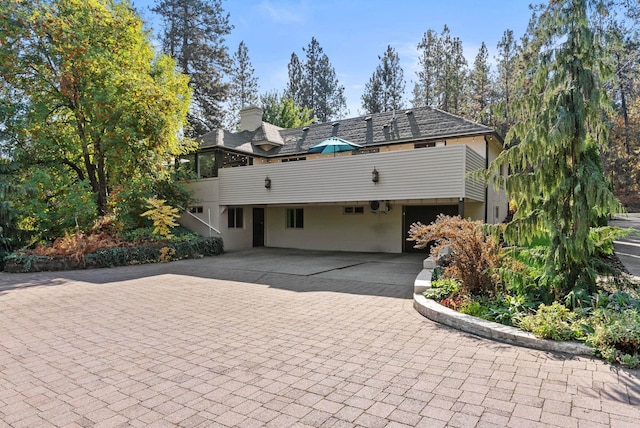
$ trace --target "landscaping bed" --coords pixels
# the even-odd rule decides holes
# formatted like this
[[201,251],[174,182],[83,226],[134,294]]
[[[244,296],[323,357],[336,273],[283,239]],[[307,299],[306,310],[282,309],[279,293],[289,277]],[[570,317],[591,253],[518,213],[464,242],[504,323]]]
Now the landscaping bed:
[[[535,338],[544,339],[547,351],[554,349],[552,341],[560,341],[575,348],[572,353],[585,353],[584,344],[592,348],[595,355],[630,368],[640,367],[640,285],[632,277],[619,270],[620,264],[612,250],[611,240],[618,236],[616,230],[599,246],[600,257],[590,263],[598,277],[594,287],[589,288],[586,281],[578,283],[566,294],[556,290],[544,267],[545,241],[532,242],[531,247],[507,247],[499,244],[481,223],[443,216],[429,226],[417,224],[412,227],[413,239],[427,246],[433,244],[432,255],[438,261],[436,267],[430,262],[426,273],[419,275],[416,302],[423,301],[419,310],[423,315],[456,328],[511,343],[510,338],[522,339],[522,346],[531,346]],[[522,334],[498,326],[490,327],[494,322],[522,330]]]
[[185,229],[175,228],[170,236],[160,236],[154,233],[153,228],[141,228],[125,232],[118,232],[107,227],[101,227],[85,233],[79,231],[57,239],[53,243],[39,245],[32,249],[17,252],[5,258],[4,271],[15,273],[67,270],[110,267],[161,262],[223,254],[223,240],[219,237],[201,237]]

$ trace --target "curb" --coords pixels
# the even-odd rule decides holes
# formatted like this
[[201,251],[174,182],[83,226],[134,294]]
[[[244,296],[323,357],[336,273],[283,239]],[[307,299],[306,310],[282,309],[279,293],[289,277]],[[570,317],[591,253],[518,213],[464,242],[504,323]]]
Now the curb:
[[496,323],[458,312],[454,310],[441,305],[432,299],[427,299],[422,293],[425,289],[430,288],[432,271],[435,266],[434,260],[430,257],[424,261],[424,268],[414,282],[414,290],[413,305],[415,310],[428,319],[459,330],[486,338],[515,345],[543,351],[568,353],[566,354],[592,356],[595,350],[579,342],[556,341],[537,338],[532,333],[523,331],[517,328]]

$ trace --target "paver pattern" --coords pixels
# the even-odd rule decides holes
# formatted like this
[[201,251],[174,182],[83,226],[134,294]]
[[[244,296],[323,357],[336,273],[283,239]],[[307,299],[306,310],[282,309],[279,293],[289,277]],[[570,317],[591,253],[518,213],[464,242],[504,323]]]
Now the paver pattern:
[[424,427],[453,426],[484,426],[637,427],[640,420],[640,373],[616,368],[595,359],[551,354],[493,342],[443,327],[420,316],[412,309],[411,284],[399,285],[326,277],[332,275],[282,273],[238,268],[241,255],[105,270],[20,275],[0,274],[0,426],[23,427],[54,426],[76,427],[163,426],[204,427],[208,426],[269,427],[304,426]]

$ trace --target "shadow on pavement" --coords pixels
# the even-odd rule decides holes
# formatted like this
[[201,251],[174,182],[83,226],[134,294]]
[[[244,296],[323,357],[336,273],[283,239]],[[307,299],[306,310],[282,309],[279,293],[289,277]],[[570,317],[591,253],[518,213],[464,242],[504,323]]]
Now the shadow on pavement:
[[96,284],[108,284],[169,274],[241,282],[255,283],[296,292],[325,291],[403,298],[410,298],[413,290],[413,281],[422,268],[423,254],[396,254],[314,251],[268,248],[261,248],[227,253],[219,256],[165,263],[150,264],[101,269],[19,274],[0,273],[0,294],[9,290],[59,285],[72,281]]

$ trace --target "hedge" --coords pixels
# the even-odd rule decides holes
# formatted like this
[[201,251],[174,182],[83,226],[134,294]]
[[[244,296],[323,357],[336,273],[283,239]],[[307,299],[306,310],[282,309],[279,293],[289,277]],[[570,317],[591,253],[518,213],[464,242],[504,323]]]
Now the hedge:
[[70,258],[51,257],[25,254],[15,254],[7,257],[4,271],[16,273],[67,270],[93,268],[100,268],[169,261],[206,256],[218,255],[223,253],[223,240],[218,237],[208,237],[182,242],[159,244],[150,244],[128,247],[116,247],[100,249],[94,253],[84,255],[82,259],[78,260]]

